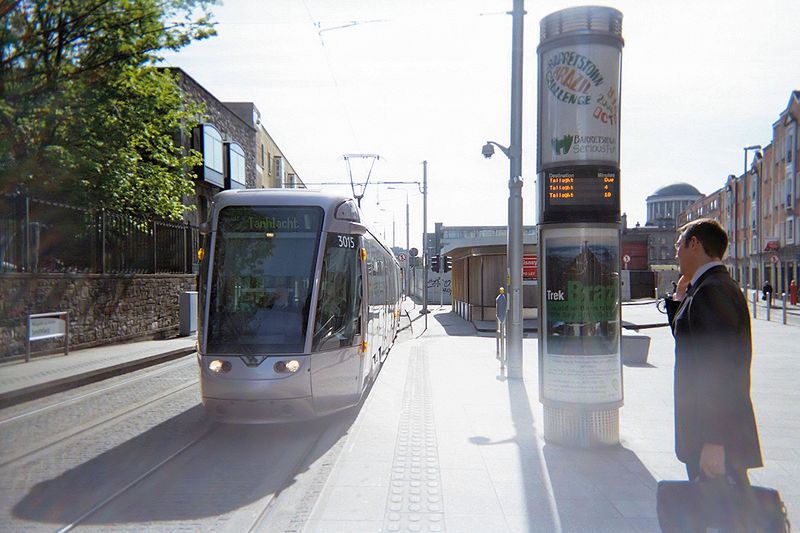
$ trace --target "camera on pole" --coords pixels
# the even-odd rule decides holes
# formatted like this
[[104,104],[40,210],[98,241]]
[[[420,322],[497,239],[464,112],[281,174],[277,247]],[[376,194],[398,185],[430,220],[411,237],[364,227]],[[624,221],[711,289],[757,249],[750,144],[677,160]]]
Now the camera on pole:
[[431,258],[431,270],[438,273],[440,270],[441,263],[439,255],[433,255]]

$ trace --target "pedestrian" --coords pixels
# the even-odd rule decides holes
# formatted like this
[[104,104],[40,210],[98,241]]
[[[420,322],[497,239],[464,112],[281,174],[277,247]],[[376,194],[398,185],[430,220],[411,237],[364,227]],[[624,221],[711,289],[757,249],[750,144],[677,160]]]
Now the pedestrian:
[[702,476],[709,478],[726,475],[738,482],[749,484],[747,469],[763,466],[759,438],[750,393],[750,374],[752,351],[750,322],[747,303],[741,291],[721,261],[727,248],[728,236],[717,220],[699,219],[682,227],[680,236],[676,243],[676,256],[681,274],[673,300],[667,301],[667,312],[675,343],[674,399],[675,407],[675,448],[678,459],[685,464],[690,481]]
[[792,279],[789,286],[789,291],[790,301],[791,305],[797,305],[798,288],[797,287],[796,280]]
[[769,281],[766,281],[762,289],[762,300],[766,301],[768,306],[772,307],[772,298],[773,288]]

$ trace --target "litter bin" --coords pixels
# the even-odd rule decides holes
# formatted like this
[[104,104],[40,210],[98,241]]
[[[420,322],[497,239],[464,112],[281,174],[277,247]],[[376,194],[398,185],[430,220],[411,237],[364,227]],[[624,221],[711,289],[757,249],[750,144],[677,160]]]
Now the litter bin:
[[179,309],[180,307],[180,318],[179,335],[186,336],[196,332],[197,326],[197,296],[199,294],[195,291],[188,291],[180,293]]

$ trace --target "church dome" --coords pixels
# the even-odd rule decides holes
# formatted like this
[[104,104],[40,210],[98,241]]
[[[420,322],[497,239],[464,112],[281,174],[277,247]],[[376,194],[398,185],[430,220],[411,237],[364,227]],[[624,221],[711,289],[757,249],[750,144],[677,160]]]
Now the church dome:
[[689,196],[697,196],[699,197],[704,196],[695,187],[687,183],[681,183],[668,185],[657,190],[652,196],[655,197]]

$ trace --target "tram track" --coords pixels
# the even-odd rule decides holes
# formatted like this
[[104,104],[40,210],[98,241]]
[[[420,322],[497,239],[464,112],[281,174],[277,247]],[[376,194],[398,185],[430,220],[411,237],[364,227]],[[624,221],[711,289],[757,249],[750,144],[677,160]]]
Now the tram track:
[[[266,530],[270,522],[272,512],[280,498],[288,488],[293,486],[298,472],[304,471],[304,467],[310,467],[316,454],[323,457],[322,463],[311,475],[311,480],[306,484],[303,495],[297,504],[290,522],[295,525],[306,522],[320,492],[332,470],[332,466],[338,457],[343,447],[345,439],[341,437],[345,432],[344,427],[353,421],[342,422],[349,417],[349,411],[343,415],[333,415],[329,419],[330,423],[321,428],[318,434],[313,440],[313,444],[299,457],[280,484],[280,488],[273,493],[267,502],[263,504],[260,512],[245,531],[249,533],[259,533]],[[327,444],[332,437],[336,441],[329,449]],[[284,524],[286,530],[295,530],[288,524]]]
[[[131,378],[126,378],[122,380],[105,387],[73,397],[53,402],[43,406],[27,410],[24,410],[20,413],[9,416],[0,420],[0,431],[5,424],[25,419],[31,416],[47,412],[47,411],[63,407],[122,388],[147,379],[152,379],[155,377],[172,372],[183,367],[192,366],[196,365],[195,358],[185,360],[180,360],[155,367],[141,374]],[[4,410],[12,410],[10,407]],[[67,391],[61,394],[68,394]]]
[[[120,412],[109,414],[66,433],[53,440],[33,449],[26,450],[0,462],[0,471],[26,460],[35,460],[38,454],[42,454],[57,446],[66,444],[71,440],[98,430],[103,426],[128,417],[154,404],[197,385],[196,379],[173,388],[156,397]],[[19,419],[11,419],[2,422],[14,421]],[[61,404],[55,404],[50,407],[55,407]]]
[[[188,530],[197,529],[257,533],[272,530],[271,512],[286,490],[294,485],[298,474],[308,469],[317,456],[324,457],[323,466],[313,472],[314,498],[307,505],[309,512],[331,469],[331,451],[335,457],[342,448],[343,426],[349,424],[347,417],[338,416],[335,420],[328,420],[324,422],[300,423],[284,427],[278,432],[287,434],[283,443],[274,442],[267,453],[275,467],[270,472],[271,479],[263,481],[256,493],[263,495],[223,515],[188,518],[184,521],[172,521],[170,526]],[[249,431],[252,427],[215,423],[136,475],[107,488],[102,496],[83,506],[66,524],[54,531],[64,533],[102,524],[106,529],[115,530],[114,524],[126,524],[122,529],[130,530],[131,521],[124,515],[132,502],[138,502],[141,494],[152,494],[163,485],[163,479],[186,475],[186,465],[196,465],[197,456],[206,457],[208,449],[219,450],[219,443]],[[149,525],[141,522],[141,531],[161,531],[161,527],[156,523]],[[331,439],[336,444],[329,450]],[[263,430],[270,426],[257,426]]]
[[57,530],[57,533],[65,533],[71,531],[89,519],[97,512],[122,496],[130,492],[133,488],[144,480],[163,468],[177,457],[204,440],[211,434],[219,429],[219,426],[213,426],[189,442],[185,444],[158,463],[147,470],[112,493],[106,498],[96,504],[84,512],[77,518],[65,526]]

